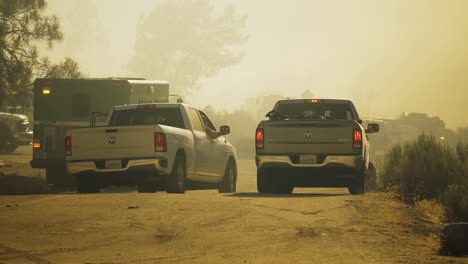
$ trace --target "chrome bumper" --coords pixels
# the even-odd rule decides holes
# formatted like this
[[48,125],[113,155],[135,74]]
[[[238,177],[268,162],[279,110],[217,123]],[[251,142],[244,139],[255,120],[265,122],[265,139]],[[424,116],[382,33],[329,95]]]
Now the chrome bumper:
[[362,168],[364,161],[363,156],[358,155],[346,156],[327,156],[323,162],[319,164],[301,164],[293,163],[291,159],[288,155],[256,155],[256,163],[258,168],[267,167],[283,167],[306,168],[313,168],[334,167],[338,166],[351,168],[354,169],[359,170]]
[[[155,173],[166,174],[168,173],[167,162],[167,158],[157,158],[153,159],[141,159],[129,160],[127,164],[124,168],[118,169],[103,169],[97,168],[94,161],[67,161],[67,168],[69,172],[73,175],[83,173],[104,173],[121,172],[125,172],[132,169],[144,166],[149,166],[153,168]],[[165,163],[165,166],[162,164]]]

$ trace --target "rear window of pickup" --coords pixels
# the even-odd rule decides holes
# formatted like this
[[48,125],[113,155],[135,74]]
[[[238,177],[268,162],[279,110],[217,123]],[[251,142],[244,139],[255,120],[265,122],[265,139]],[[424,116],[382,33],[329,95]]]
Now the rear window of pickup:
[[184,122],[179,108],[153,108],[151,109],[130,109],[114,111],[111,117],[109,125],[112,126],[124,126],[147,125],[163,125],[175,127],[185,129]]
[[280,103],[276,110],[279,114],[275,120],[326,120],[355,120],[355,117],[353,115],[353,111],[350,105],[346,103],[327,103],[323,102],[311,103],[306,102],[304,103]]

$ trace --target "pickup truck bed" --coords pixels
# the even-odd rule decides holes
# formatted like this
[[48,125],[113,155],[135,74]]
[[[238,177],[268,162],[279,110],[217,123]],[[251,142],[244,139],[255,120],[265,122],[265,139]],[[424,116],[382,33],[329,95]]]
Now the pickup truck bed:
[[181,141],[190,137],[191,133],[187,130],[160,125],[147,125],[139,126],[104,127],[73,129],[69,136],[73,138],[73,143],[71,148],[72,160],[69,167],[72,174],[76,176],[94,174],[100,174],[101,181],[106,183],[106,185],[136,185],[141,182],[150,175],[155,175],[159,174],[164,175],[170,173],[173,165],[174,157],[169,157],[176,154],[164,152],[155,153],[154,138],[156,133],[162,133],[167,136],[167,140],[171,142]]

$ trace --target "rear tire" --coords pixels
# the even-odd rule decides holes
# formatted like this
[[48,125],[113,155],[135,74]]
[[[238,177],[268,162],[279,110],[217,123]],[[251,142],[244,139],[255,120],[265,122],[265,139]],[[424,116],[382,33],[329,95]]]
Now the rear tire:
[[0,122],[0,152],[9,153],[14,152],[18,146],[15,141],[13,134],[9,127],[4,123]]
[[257,189],[259,193],[272,193],[273,191],[272,181],[271,174],[269,178],[268,171],[269,170],[259,168],[258,170],[257,168]]
[[65,163],[60,163],[62,164],[57,164],[50,166],[46,168],[46,180],[48,184],[58,185],[61,186],[72,188],[76,184],[72,175],[68,173],[67,168]]
[[274,187],[273,191],[274,193],[285,194],[290,194],[293,192],[294,188],[293,186],[285,182],[277,181]]
[[181,193],[181,194],[185,193],[186,188],[185,183],[186,185],[186,165],[184,157],[182,154],[178,154],[176,157],[172,170],[171,174],[166,176],[166,189],[167,193]]
[[157,186],[155,182],[150,179],[152,178],[148,178],[146,179],[145,179],[137,185],[137,191],[140,193],[155,193],[157,190]]
[[348,185],[348,189],[351,195],[355,195],[364,194],[365,192],[365,180],[364,182],[365,175],[363,175],[361,174],[359,178],[353,183],[349,186]]
[[5,149],[6,154],[7,153],[11,153],[15,151],[18,147],[18,144],[17,146],[14,142],[13,144],[9,144]]
[[101,187],[96,177],[92,175],[79,175],[81,176],[77,176],[77,189],[79,193],[99,193],[101,188]]
[[229,160],[229,161],[226,168],[225,174],[222,181],[220,183],[218,190],[219,193],[232,193],[236,192],[236,188],[237,172],[234,164],[235,164],[233,160]]
[[285,178],[270,170],[264,169],[257,169],[257,188],[259,193],[269,193],[286,194],[290,194],[294,191],[294,186]]

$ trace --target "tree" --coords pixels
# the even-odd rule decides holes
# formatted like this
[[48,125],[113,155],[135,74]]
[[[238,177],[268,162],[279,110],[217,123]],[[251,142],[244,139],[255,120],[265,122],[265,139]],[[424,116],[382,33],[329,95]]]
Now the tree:
[[220,70],[237,63],[241,60],[243,54],[234,52],[232,47],[243,43],[248,38],[242,33],[246,20],[246,16],[238,15],[231,6],[225,8],[223,13],[215,16],[215,11],[208,0],[168,0],[157,5],[146,19],[138,25],[135,55],[129,65],[129,70],[138,75],[142,75],[147,78],[167,79],[178,92],[187,92],[198,87],[200,80],[214,75]]
[[55,64],[52,64],[46,59],[43,60],[44,69],[43,73],[38,76],[40,76],[44,78],[79,78],[83,77],[83,75],[79,70],[79,66],[77,62],[68,57],[66,57],[63,62]]
[[0,0],[0,109],[9,106],[15,108],[16,106],[29,107],[31,104],[31,97],[32,89],[31,85],[33,77],[40,77],[50,75],[58,76],[61,74],[65,76],[70,75],[76,76],[78,72],[77,64],[68,58],[62,63],[55,65],[51,64],[46,58],[40,58],[38,53],[37,44],[45,42],[50,49],[55,42],[63,40],[62,34],[57,17],[53,16],[47,16],[43,14],[47,6],[45,0]]

